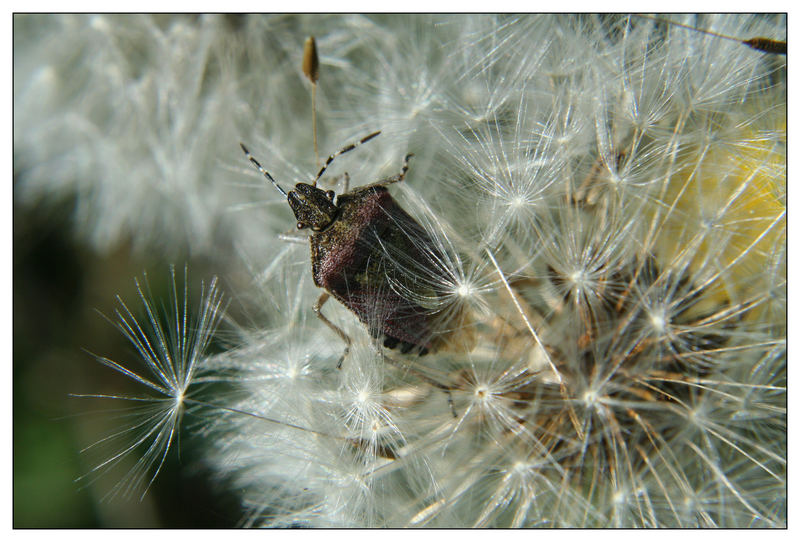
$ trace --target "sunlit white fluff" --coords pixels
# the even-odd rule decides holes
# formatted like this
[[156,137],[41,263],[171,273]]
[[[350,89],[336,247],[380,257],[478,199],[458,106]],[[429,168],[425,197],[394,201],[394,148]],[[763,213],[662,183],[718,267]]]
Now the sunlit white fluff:
[[[219,260],[250,275],[234,294],[257,302],[250,320],[239,323],[235,347],[202,361],[204,381],[225,385],[204,423],[193,426],[209,439],[208,461],[241,496],[247,526],[449,526],[773,527],[785,525],[786,461],[785,59],[640,16],[576,16],[359,16],[247,17],[238,29],[246,39],[221,57],[231,79],[214,96],[228,97],[237,131],[228,154],[222,142],[231,132],[193,133],[210,152],[179,175],[187,183],[202,177],[200,170],[220,173],[223,190],[243,188],[221,234],[236,239],[236,257]],[[385,283],[431,310],[464,317],[442,333],[469,331],[468,336],[424,357],[404,355],[380,347],[352,313],[334,301],[324,306],[325,314],[352,338],[354,346],[341,371],[334,369],[344,345],[310,310],[320,292],[312,286],[307,247],[282,244],[278,237],[294,222],[283,198],[253,172],[234,146],[242,138],[283,186],[310,180],[315,173],[305,81],[298,67],[304,38],[313,32],[321,52],[320,116],[323,156],[379,128],[382,136],[337,160],[324,183],[348,170],[354,187],[391,175],[407,152],[415,153],[406,182],[389,190],[429,234],[428,262],[386,253],[404,274]],[[785,18],[722,16],[679,16],[680,22],[738,36],[784,38]],[[229,31],[214,18],[193,24],[210,43],[228,43]],[[54,74],[46,69],[24,80],[51,104]],[[35,146],[20,137],[24,165],[36,162]],[[119,154],[124,139],[87,139]],[[184,189],[213,200],[202,181]],[[70,175],[55,175],[55,183],[69,186]],[[196,107],[179,114],[198,119]],[[165,141],[148,131],[147,141]]]

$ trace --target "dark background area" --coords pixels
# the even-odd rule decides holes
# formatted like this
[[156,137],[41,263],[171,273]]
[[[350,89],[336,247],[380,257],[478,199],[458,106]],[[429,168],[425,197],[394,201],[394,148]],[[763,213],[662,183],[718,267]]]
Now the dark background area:
[[[115,430],[115,421],[106,410],[118,406],[109,401],[71,397],[75,393],[107,393],[131,385],[123,376],[97,362],[89,351],[116,360],[131,359],[133,350],[121,333],[99,313],[113,317],[117,294],[140,316],[134,278],[146,271],[153,293],[168,292],[170,262],[181,271],[186,258],[171,261],[160,255],[132,254],[129,246],[121,246],[102,256],[76,241],[71,230],[73,204],[67,201],[57,205],[13,208],[13,527],[24,528],[153,527],[234,527],[242,515],[236,497],[212,485],[210,473],[204,470],[188,433],[183,430],[157,479],[141,501],[141,491],[128,498],[103,499],[124,471],[115,472],[91,482],[74,480],[90,471],[102,457],[79,451]],[[215,274],[204,262],[188,261],[190,290]]]

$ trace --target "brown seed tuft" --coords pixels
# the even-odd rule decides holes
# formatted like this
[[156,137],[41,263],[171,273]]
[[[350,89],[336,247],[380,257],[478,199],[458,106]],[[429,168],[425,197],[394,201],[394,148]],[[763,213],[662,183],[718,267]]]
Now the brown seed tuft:
[[316,84],[319,78],[319,59],[317,53],[316,45],[314,37],[310,36],[305,42],[302,66],[303,73],[307,76],[312,83]]

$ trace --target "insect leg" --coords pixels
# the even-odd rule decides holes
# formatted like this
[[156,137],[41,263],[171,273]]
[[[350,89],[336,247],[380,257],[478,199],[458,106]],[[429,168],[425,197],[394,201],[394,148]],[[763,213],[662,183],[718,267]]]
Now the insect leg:
[[382,132],[378,131],[368,135],[357,142],[349,145],[329,156],[325,163],[319,171],[312,183],[313,186],[316,186],[317,182],[335,158],[340,155],[355,149],[355,148],[379,135]]
[[323,292],[314,305],[313,309],[318,318],[320,319],[344,341],[346,346],[337,364],[337,369],[341,369],[344,359],[348,354],[352,342],[349,336],[342,331],[339,327],[334,324],[326,317],[322,314],[321,309],[325,302],[330,298],[330,294],[326,292]]
[[451,387],[436,380],[411,366],[406,362],[398,360],[388,355],[384,351],[383,358],[391,364],[403,371],[414,373],[415,376],[427,382],[436,388],[444,392],[447,396],[447,401],[454,418],[458,417],[453,400]]
[[333,189],[337,189],[337,185],[342,185],[343,189],[337,191],[338,193],[343,194],[349,192],[349,184],[350,178],[348,173],[344,172],[342,175],[338,175],[330,179],[325,181],[325,185],[332,187]]
[[375,183],[375,186],[384,186],[398,182],[403,181],[407,172],[409,168],[408,164],[410,159],[414,155],[410,153],[405,156],[402,167],[400,173],[391,177],[382,180]]
[[278,239],[287,242],[302,244],[308,244],[308,235],[304,233],[298,231],[294,229],[278,234]]

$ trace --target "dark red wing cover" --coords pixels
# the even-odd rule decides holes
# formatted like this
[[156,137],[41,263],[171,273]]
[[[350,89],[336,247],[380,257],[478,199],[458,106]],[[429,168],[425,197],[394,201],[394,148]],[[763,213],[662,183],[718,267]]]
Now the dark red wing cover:
[[384,187],[370,187],[341,196],[338,202],[342,212],[331,228],[312,237],[312,258],[314,278],[317,285],[326,289],[359,317],[374,337],[384,335],[388,338],[387,345],[392,346],[399,341],[423,350],[429,349],[435,325],[435,309],[425,308],[437,295],[431,281],[425,279],[431,275],[431,268],[443,261],[426,231],[396,203]]

